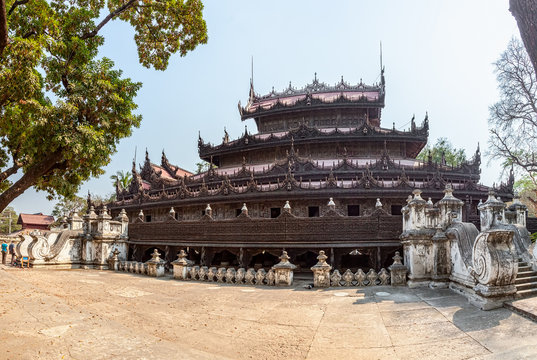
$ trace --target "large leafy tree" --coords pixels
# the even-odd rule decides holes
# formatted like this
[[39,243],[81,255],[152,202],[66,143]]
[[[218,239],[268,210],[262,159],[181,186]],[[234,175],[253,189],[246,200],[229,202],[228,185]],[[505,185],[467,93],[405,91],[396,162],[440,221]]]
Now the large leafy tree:
[[183,56],[199,44],[207,41],[206,25],[202,17],[203,4],[197,0],[0,0],[0,211],[30,186],[48,192],[50,196],[73,196],[84,180],[103,173],[102,167],[110,161],[110,155],[115,152],[119,139],[130,135],[133,127],[139,126],[142,117],[133,113],[137,107],[134,99],[141,84],[124,77],[110,59],[97,57],[99,47],[105,40],[99,31],[112,20],[119,19],[130,23],[134,29],[140,64],[159,70],[166,69],[170,55],[177,53]]
[[504,167],[514,167],[517,172],[521,174],[537,188],[537,123],[537,77],[529,57],[521,42],[515,38],[510,41],[506,50],[495,64],[500,96],[499,101],[490,107],[489,127],[490,125],[489,150],[492,157],[501,160]]
[[420,153],[417,158],[423,161],[428,161],[430,155],[432,161],[436,163],[443,164],[456,167],[462,164],[466,159],[466,154],[464,149],[458,149],[453,146],[450,141],[442,137],[437,139],[436,143],[432,147],[428,144]]

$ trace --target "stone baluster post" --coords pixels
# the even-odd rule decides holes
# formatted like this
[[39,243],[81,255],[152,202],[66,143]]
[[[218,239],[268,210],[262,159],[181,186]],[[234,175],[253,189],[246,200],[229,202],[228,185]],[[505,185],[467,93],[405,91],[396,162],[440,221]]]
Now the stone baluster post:
[[289,257],[286,251],[283,251],[281,256],[279,256],[280,262],[272,267],[275,274],[275,285],[280,286],[291,286],[293,281],[293,271],[297,266],[289,262]]
[[113,253],[112,251],[112,256],[109,260],[109,269],[116,271],[120,270],[119,269],[119,263],[120,261],[118,256],[120,253],[120,251],[118,249],[114,249]]
[[187,255],[185,251],[181,250],[178,254],[177,256],[178,256],[177,260],[176,260],[172,262],[173,268],[173,275],[175,279],[180,280],[185,280],[187,277],[187,268],[189,264],[189,263],[186,259]]
[[402,264],[402,258],[397,250],[393,258],[394,262],[389,268],[391,276],[391,286],[406,286],[408,268]]
[[314,275],[314,287],[325,288],[330,286],[330,270],[333,268],[326,261],[328,257],[326,256],[324,251],[321,249],[317,258],[319,263],[311,267]]
[[152,255],[152,259],[148,260],[145,264],[147,264],[148,268],[148,275],[150,276],[157,277],[161,277],[165,275],[165,271],[164,264],[165,266],[165,261],[160,258],[160,254],[157,249],[155,249]]

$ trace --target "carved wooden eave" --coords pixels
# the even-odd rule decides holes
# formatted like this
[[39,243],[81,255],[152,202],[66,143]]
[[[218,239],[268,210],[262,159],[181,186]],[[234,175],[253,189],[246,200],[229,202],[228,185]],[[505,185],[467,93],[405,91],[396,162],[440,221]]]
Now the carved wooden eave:
[[283,135],[278,137],[272,134],[264,138],[257,137],[249,134],[245,134],[240,138],[229,142],[216,145],[205,143],[201,138],[198,144],[198,152],[200,157],[208,162],[212,155],[216,161],[218,156],[246,150],[250,151],[256,149],[271,148],[277,146],[290,146],[293,140],[296,145],[309,143],[313,140],[320,140],[326,142],[359,141],[363,142],[378,141],[401,142],[414,143],[418,144],[416,150],[416,155],[427,142],[428,134],[428,128],[424,125],[411,131],[402,131],[391,129],[387,129],[374,127],[368,124],[364,124],[349,131],[344,131],[337,128],[329,132],[321,131],[302,122],[297,128],[290,130]]

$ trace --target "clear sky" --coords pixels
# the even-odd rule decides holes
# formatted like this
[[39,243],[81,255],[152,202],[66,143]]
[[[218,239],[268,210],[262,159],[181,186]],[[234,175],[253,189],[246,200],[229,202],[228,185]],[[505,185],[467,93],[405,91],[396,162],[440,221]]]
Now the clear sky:
[[[379,43],[382,42],[386,81],[386,106],[383,112],[381,126],[390,128],[394,121],[397,128],[407,129],[413,113],[420,124],[428,110],[430,123],[430,142],[445,136],[457,147],[465,149],[468,155],[472,155],[480,142],[482,151],[486,153],[488,133],[488,107],[498,99],[498,93],[493,64],[513,36],[519,36],[515,21],[509,12],[507,0],[454,0],[328,1],[250,1],[206,0],[204,14],[208,27],[209,41],[184,57],[174,56],[165,72],[146,69],[139,64],[132,31],[127,24],[117,21],[106,26],[102,32],[106,39],[101,54],[112,59],[127,77],[144,83],[136,100],[144,120],[130,138],[122,140],[104,175],[83,185],[79,194],[85,197],[88,191],[105,196],[115,190],[109,176],[120,170],[130,170],[136,147],[138,164],[142,164],[146,147],[153,162],[159,163],[163,148],[170,162],[190,170],[196,169],[198,130],[206,141],[220,143],[225,125],[232,139],[238,137],[245,131],[237,109],[239,99],[244,105],[248,97],[251,57],[254,57],[254,85],[257,93],[266,95],[273,87],[281,91],[292,81],[293,86],[301,87],[312,81],[315,71],[320,81],[335,84],[343,76],[346,81],[372,83],[379,80]],[[50,213],[56,201],[47,201],[45,194],[30,189],[12,203],[16,211]],[[481,183],[491,185],[501,179],[500,166],[483,158]],[[251,119],[245,124],[254,133],[255,123]]]

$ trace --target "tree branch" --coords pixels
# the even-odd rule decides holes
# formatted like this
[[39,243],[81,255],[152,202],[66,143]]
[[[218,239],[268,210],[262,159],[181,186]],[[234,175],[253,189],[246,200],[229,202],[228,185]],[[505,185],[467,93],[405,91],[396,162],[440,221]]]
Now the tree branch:
[[29,0],[16,0],[12,5],[9,11],[8,12],[8,16],[10,16],[16,8],[17,6],[25,4],[29,2]]
[[18,162],[11,167],[0,173],[0,183],[7,179],[10,176],[15,174],[21,166]]
[[108,15],[99,23],[95,29],[82,35],[80,39],[84,40],[96,36],[102,27],[104,27],[110,20],[119,15],[123,12],[130,8],[137,0],[130,0],[130,1],[126,3],[122,6],[112,12]]
[[40,162],[32,166],[26,171],[22,177],[9,188],[7,190],[0,194],[0,211],[4,210],[11,202],[25,191],[36,183],[39,178],[47,174],[62,158],[62,152],[60,148],[54,152],[50,154]]

